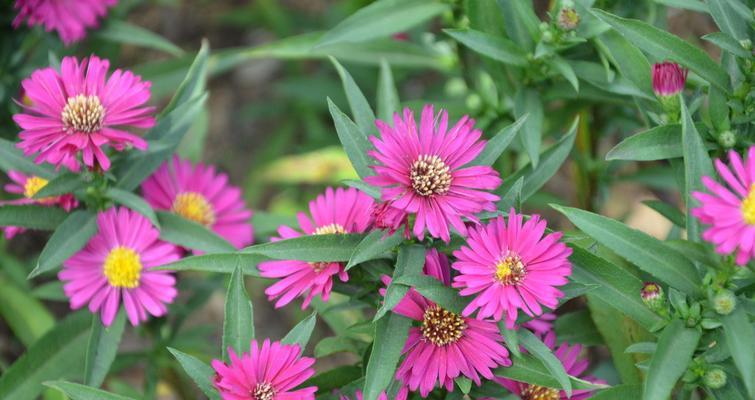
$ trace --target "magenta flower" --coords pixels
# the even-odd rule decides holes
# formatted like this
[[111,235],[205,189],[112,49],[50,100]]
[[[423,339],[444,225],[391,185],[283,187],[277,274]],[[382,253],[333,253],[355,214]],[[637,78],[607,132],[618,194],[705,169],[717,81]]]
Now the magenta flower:
[[[29,176],[17,171],[9,171],[8,176],[13,182],[4,186],[5,191],[12,194],[22,195],[23,197],[19,199],[4,202],[0,202],[0,205],[5,204],[35,204],[47,206],[59,206],[68,212],[77,206],[78,202],[72,194],[68,194],[38,199],[33,198],[48,182],[47,180],[36,176]],[[11,226],[3,227],[5,239],[12,239],[16,234],[24,232],[26,228]]]
[[538,335],[544,335],[553,329],[553,323],[557,316],[553,313],[544,313],[538,317],[523,323],[521,326],[533,332]]
[[64,282],[64,292],[69,297],[71,309],[78,309],[87,304],[90,311],[94,313],[100,313],[103,324],[108,327],[115,317],[122,301],[131,324],[136,325],[147,320],[148,314],[157,317],[163,316],[167,311],[166,305],[172,302],[177,294],[174,276],[168,271],[155,271],[155,267],[178,260],[180,256],[177,247],[158,239],[159,233],[144,216],[125,208],[112,208],[97,215],[98,232],[83,249],[64,262],[63,268],[58,275],[59,279]]
[[25,21],[28,26],[42,25],[47,32],[55,30],[67,46],[86,37],[86,28],[96,28],[99,24],[99,19],[106,15],[108,8],[116,4],[118,0],[16,0],[14,8],[18,10],[18,14],[12,25],[17,28]]
[[146,201],[155,209],[171,211],[185,218],[206,226],[238,248],[250,245],[253,241],[253,228],[250,222],[252,212],[245,205],[240,188],[230,185],[226,174],[217,172],[214,167],[199,163],[193,166],[190,160],[182,160],[175,155],[171,161],[166,161],[147,179],[142,184],[142,192]]
[[[270,302],[276,299],[275,308],[283,307],[299,296],[303,297],[302,310],[307,307],[315,296],[321,296],[324,301],[328,301],[333,284],[333,277],[337,275],[342,282],[348,281],[348,275],[342,263],[336,262],[308,262],[295,260],[264,261],[258,265],[261,277],[269,278],[283,278],[265,290]],[[325,192],[309,203],[312,220],[304,213],[297,213],[299,224],[305,235],[361,233],[367,230],[371,222],[371,212],[374,202],[372,198],[354,188],[344,189],[327,188]],[[287,226],[281,226],[278,231],[280,236],[270,239],[274,241],[298,237],[302,235],[299,231]]]
[[652,83],[655,94],[660,97],[670,96],[674,96],[681,92],[684,88],[686,80],[688,74],[688,70],[679,66],[678,64],[672,62],[654,63],[652,74]]
[[[444,309],[424,297],[412,288],[406,295],[391,311],[420,322],[422,326],[410,328],[409,336],[402,352],[406,356],[396,372],[396,379],[413,391],[419,391],[424,398],[438,385],[452,392],[455,378],[464,375],[480,386],[480,375],[488,379],[493,379],[493,369],[499,366],[511,366],[508,350],[503,346],[503,339],[496,324],[490,321],[466,318]],[[447,257],[433,248],[426,253],[424,273],[440,281],[447,286],[451,284],[449,263]],[[391,280],[387,276],[382,279],[387,284]]]
[[[505,387],[510,391],[522,399],[553,400],[582,400],[591,397],[593,390],[587,389],[576,389],[572,391],[572,397],[567,396],[566,391],[516,381],[505,378],[498,378],[495,380]],[[594,377],[582,375],[588,367],[589,363],[587,359],[580,357],[582,350],[582,346],[578,344],[571,346],[567,343],[563,343],[556,348],[556,338],[555,333],[551,330],[544,338],[544,343],[553,351],[556,356],[562,363],[568,375],[578,377],[592,383],[606,383]]]
[[59,166],[63,165],[74,171],[80,170],[78,158],[79,154],[86,166],[93,168],[98,164],[104,171],[110,168],[110,160],[102,149],[105,145],[121,151],[131,146],[145,151],[148,143],[138,136],[121,129],[126,127],[149,128],[154,125],[153,107],[144,106],[150,97],[150,84],[129,71],[115,70],[108,79],[109,61],[93,56],[80,62],[74,57],[66,57],[62,60],[60,73],[52,68],[38,69],[21,84],[32,105],[23,107],[25,111],[14,115],[13,119],[23,129],[20,134],[21,142],[17,145],[28,156],[37,153],[36,163],[48,162]]
[[448,113],[442,110],[436,117],[431,104],[423,108],[420,125],[418,130],[411,110],[405,108],[403,119],[398,114],[394,114],[394,123],[392,127],[379,120],[375,121],[382,138],[370,137],[376,149],[368,152],[378,163],[372,167],[377,175],[364,178],[367,183],[382,187],[381,198],[395,208],[416,216],[412,232],[421,240],[426,227],[431,237],[441,238],[446,242],[450,241],[449,223],[461,234],[466,235],[467,229],[462,218],[467,218],[476,221],[474,214],[484,211],[495,211],[495,203],[500,197],[488,192],[497,188],[502,182],[497,172],[489,166],[465,166],[484,150],[486,142],[480,139],[481,131],[473,128],[475,121],[465,116],[448,130]]
[[730,168],[720,160],[715,161],[716,169],[726,185],[720,184],[711,177],[703,177],[702,182],[710,193],[693,192],[692,196],[700,203],[699,207],[692,209],[692,214],[708,227],[702,234],[703,239],[714,244],[718,253],[723,254],[736,253],[736,264],[745,265],[751,258],[755,257],[755,146],[749,148],[747,156],[744,162],[738,153],[733,150],[729,152]]
[[408,214],[401,210],[392,207],[388,201],[375,204],[371,212],[373,221],[373,228],[387,231],[389,235],[393,234],[403,226],[403,233],[406,238],[410,238],[410,233],[408,223]]
[[313,366],[315,359],[301,356],[302,351],[299,345],[288,345],[266,339],[260,347],[255,339],[251,343],[249,353],[243,353],[240,357],[229,347],[230,365],[218,360],[212,360],[212,366],[217,373],[214,384],[223,400],[314,400],[317,387],[312,386],[294,390],[297,386],[301,384],[314,374]]
[[558,232],[543,236],[546,228],[546,221],[534,214],[525,224],[522,217],[511,208],[507,225],[502,215],[483,226],[471,229],[467,244],[453,253],[457,260],[452,267],[461,273],[454,280],[454,287],[461,288],[460,295],[464,296],[477,295],[462,312],[467,317],[479,308],[478,318],[492,317],[498,322],[506,312],[506,327],[513,328],[520,308],[529,316],[535,316],[543,313],[542,305],[554,310],[563,294],[556,287],[566,284],[571,273],[571,265],[568,259],[572,250],[559,241],[563,233]]

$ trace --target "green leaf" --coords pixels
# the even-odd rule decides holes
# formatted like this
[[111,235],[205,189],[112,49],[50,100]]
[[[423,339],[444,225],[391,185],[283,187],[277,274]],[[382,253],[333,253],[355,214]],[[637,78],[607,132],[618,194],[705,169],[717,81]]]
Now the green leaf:
[[38,340],[0,376],[0,399],[35,399],[44,389],[41,383],[54,379],[62,379],[79,376],[82,372],[89,329],[91,323],[92,315],[87,311],[81,311],[70,315]]
[[483,165],[490,166],[495,162],[508,147],[513,140],[520,129],[529,117],[529,114],[525,113],[518,118],[515,122],[503,128],[490,139],[483,150],[469,165]]
[[242,250],[242,253],[257,254],[275,259],[292,260],[298,260],[310,262],[320,262],[324,261],[339,262],[344,262],[348,261],[356,248],[365,236],[361,234],[323,234],[321,235],[311,235],[265,243],[248,247]]
[[609,24],[633,44],[660,60],[664,59],[676,62],[690,69],[704,79],[726,92],[730,92],[729,75],[702,50],[670,33],[638,20],[622,18],[598,9],[592,9],[593,14]]
[[361,42],[382,37],[387,37],[396,33],[405,31],[426,21],[447,10],[447,6],[438,2],[429,0],[379,0],[361,9],[341,22],[320,38],[317,47],[321,47],[343,42]]
[[389,236],[386,232],[379,230],[375,230],[371,232],[357,245],[346,266],[346,271],[357,265],[366,261],[372,260],[380,257],[391,251],[402,242],[404,238],[401,232],[397,232]]
[[683,322],[675,318],[661,333],[655,353],[652,357],[644,386],[643,395],[643,400],[664,400],[668,399],[677,381],[687,369],[701,336],[701,332],[697,329],[685,327]]
[[649,97],[654,98],[654,94],[652,89],[651,74],[652,68],[645,55],[636,47],[620,34],[615,31],[609,31],[604,33],[598,38],[595,39],[597,45],[608,55],[612,62],[621,73],[625,77],[635,84],[639,89]]
[[681,254],[667,246],[661,241],[640,231],[631,228],[618,221],[579,209],[554,205],[550,205],[555,209],[565,215],[574,225],[597,241],[646,272],[658,278],[671,286],[693,295],[700,294],[699,283],[699,277],[694,265]]
[[222,351],[226,360],[229,361],[228,349],[229,347],[235,350],[236,354],[240,354],[244,352],[248,352],[250,344],[255,335],[253,317],[253,306],[246,291],[244,277],[241,267],[237,265],[231,276],[226,296],[225,305],[225,314],[223,328]]
[[370,162],[367,152],[371,147],[371,145],[367,138],[360,128],[347,116],[328,98],[327,100],[330,113],[334,122],[337,134],[355,170],[361,178],[372,175],[371,169],[369,168]]
[[0,138],[0,168],[7,173],[12,170],[21,172],[26,174],[40,177],[46,179],[53,179],[56,174],[52,167],[47,164],[36,164],[32,158],[24,156],[23,151],[16,147],[15,143],[9,141],[5,139]]
[[[3,321],[21,343],[28,348],[39,338],[54,326],[55,320],[53,316],[40,301],[30,295],[28,290],[19,287],[1,273],[0,275],[0,315]],[[7,268],[7,264],[3,264],[3,268]]]
[[366,369],[364,389],[364,400],[376,400],[380,393],[388,387],[394,376],[402,350],[407,338],[413,320],[391,312],[387,317],[376,321],[373,348]]
[[154,268],[156,270],[189,271],[196,271],[231,274],[235,269],[237,265],[241,267],[242,271],[245,275],[260,276],[256,266],[259,262],[267,260],[268,258],[258,254],[247,254],[238,252],[232,253],[217,253],[186,257],[172,263]]
[[68,217],[68,213],[63,209],[56,207],[48,207],[37,205],[6,205],[0,207],[0,226],[17,226],[31,229],[46,230],[54,230]]
[[97,32],[96,36],[118,43],[130,44],[162,51],[177,57],[182,56],[185,52],[165,38],[139,26],[134,25],[127,22],[114,19],[110,19],[106,25]]
[[317,311],[313,313],[292,328],[281,341],[283,344],[298,344],[302,350],[306,347],[309,341],[316,324]]
[[397,283],[402,276],[415,276],[421,274],[425,263],[425,250],[422,246],[413,245],[401,247],[398,254],[395,267],[391,281],[386,289],[383,303],[377,311],[374,317],[373,321],[380,319],[397,305],[408,291],[409,287]]
[[533,50],[535,41],[539,38],[540,33],[539,28],[540,21],[535,13],[532,2],[524,1],[498,0],[505,22],[504,25],[507,35],[519,45],[529,50]]
[[482,32],[470,29],[444,29],[444,32],[463,45],[480,54],[510,65],[522,67],[529,65],[526,52],[509,40]]
[[669,124],[655,127],[645,131],[631,135],[618,144],[606,154],[606,160],[610,161],[615,160],[625,160],[644,161],[661,160],[682,157],[683,153],[681,129],[681,125],[677,124]]
[[392,120],[393,114],[400,111],[400,102],[398,92],[396,88],[391,68],[387,60],[382,59],[380,65],[380,72],[378,80],[377,93],[377,110],[378,118],[387,122]]
[[[190,66],[186,75],[169,103],[160,114],[158,119],[162,119],[176,109],[201,95],[205,90],[207,78],[209,58],[209,42],[203,39],[201,47]],[[158,139],[163,136],[150,132],[147,137]]]
[[653,354],[656,350],[658,344],[654,342],[638,342],[640,343],[635,343],[629,346],[625,349],[625,353]]
[[34,195],[33,198],[40,199],[71,193],[84,187],[86,184],[82,179],[80,174],[69,172],[64,172],[51,180]]
[[[577,311],[562,313],[553,323],[553,328],[560,342],[574,343],[578,343],[589,346],[599,345],[603,345],[604,341],[601,335],[591,317],[590,310],[582,309]],[[611,312],[624,318],[623,313],[616,313],[614,308],[611,308]],[[594,299],[592,292],[589,298]]]
[[92,318],[92,327],[89,338],[86,355],[84,375],[84,383],[89,386],[96,387],[101,386],[109,371],[114,360],[115,360],[119,345],[125,328],[126,318],[125,310],[121,309],[110,327],[106,327],[102,324],[101,319],[99,314],[95,314]]
[[539,93],[533,89],[521,88],[514,98],[514,113],[519,119],[524,115],[529,115],[521,131],[521,136],[522,142],[527,153],[530,158],[531,165],[536,168],[539,162],[540,151],[544,117],[544,112]]
[[640,399],[642,395],[642,386],[634,384],[622,384],[606,389],[598,391],[589,398],[592,400],[604,400],[627,399]]
[[706,4],[699,0],[653,0],[657,3],[671,7],[690,10],[699,12],[704,13],[709,13],[709,9]]
[[522,354],[520,350],[518,332],[516,325],[513,329],[508,329],[505,324],[505,320],[498,322],[499,331],[504,338],[507,347],[514,357],[520,358]]
[[688,238],[693,241],[699,241],[699,227],[697,219],[691,215],[691,211],[693,203],[692,192],[696,191],[701,192],[705,190],[702,180],[703,176],[715,176],[712,162],[700,135],[695,127],[688,110],[684,101],[680,95],[682,132],[682,139],[684,152],[685,184],[685,202],[687,206],[687,212],[686,225]]
[[214,387],[212,380],[216,374],[213,368],[196,358],[190,355],[170,347],[166,348],[169,350],[181,365],[184,370],[195,383],[210,400],[220,400],[220,396]]
[[73,400],[136,400],[133,398],[119,395],[104,391],[93,387],[87,386],[81,384],[64,381],[54,381],[50,382],[45,382],[44,385],[53,388],[60,390]]
[[131,192],[116,188],[109,188],[106,193],[107,196],[116,203],[126,207],[140,214],[150,220],[150,221],[159,231],[160,225],[155,213],[151,206],[141,197]]
[[674,206],[665,202],[658,200],[645,200],[641,202],[663,216],[670,221],[675,225],[681,228],[685,228],[685,221],[686,217]]
[[569,63],[560,57],[556,56],[550,60],[551,66],[555,68],[572,86],[576,92],[579,92],[579,82],[576,74],[574,70]]
[[236,249],[224,239],[205,226],[172,213],[158,210],[157,215],[161,227],[160,238],[164,240],[190,249],[208,252],[230,252]]
[[[523,354],[522,357],[513,360],[513,365],[509,367],[501,367],[494,370],[494,374],[499,377],[509,378],[510,379],[535,385],[554,388],[561,388],[559,383],[550,373],[540,360],[529,354]],[[605,385],[591,383],[569,375],[570,382],[573,389],[598,389],[605,388]]]
[[362,133],[365,137],[369,137],[375,130],[375,116],[373,111],[364,95],[348,71],[334,58],[330,56],[330,61],[335,67],[340,77],[351,111],[354,120]]
[[498,209],[507,211],[512,207],[517,210],[521,210],[522,196],[522,192],[524,181],[524,177],[519,177],[510,188],[505,195],[501,196],[501,200],[498,202],[497,207]]
[[748,316],[743,306],[739,305],[731,314],[721,317],[722,323],[727,345],[733,358],[735,364],[740,373],[749,393],[749,398],[755,398],[755,340],[755,329],[752,324],[748,322]]
[[29,279],[59,267],[65,261],[85,246],[89,239],[94,236],[97,231],[97,221],[96,214],[90,211],[83,210],[79,210],[70,214],[60,225],[55,231],[45,245],[40,255],[35,269],[29,275]]
[[749,33],[751,28],[748,28],[747,21],[738,13],[734,3],[739,3],[741,8],[748,9],[738,0],[706,0],[711,15],[722,32],[726,33],[738,41],[741,40],[749,39]]
[[523,329],[518,332],[518,337],[521,344],[536,358],[540,360],[549,372],[559,383],[559,387],[564,389],[569,398],[572,392],[571,383],[562,363],[542,341],[536,337],[533,333],[526,329]]
[[468,395],[471,389],[472,381],[464,376],[461,376],[457,378],[456,377],[455,382],[463,394]]
[[375,199],[381,199],[380,188],[370,185],[365,182],[361,180],[354,180],[348,179],[350,180],[343,180],[342,183],[350,187],[358,189],[371,197]]
[[413,274],[405,274],[394,281],[392,284],[404,285],[408,288],[413,288],[425,297],[431,300],[443,308],[455,313],[460,314],[468,302],[468,301],[458,295],[458,291],[444,284],[438,280],[430,276]]
[[729,34],[722,32],[714,32],[701,37],[705,40],[713,43],[720,48],[729,52],[738,57],[747,59],[747,58],[751,57],[750,53],[742,47],[740,43]]

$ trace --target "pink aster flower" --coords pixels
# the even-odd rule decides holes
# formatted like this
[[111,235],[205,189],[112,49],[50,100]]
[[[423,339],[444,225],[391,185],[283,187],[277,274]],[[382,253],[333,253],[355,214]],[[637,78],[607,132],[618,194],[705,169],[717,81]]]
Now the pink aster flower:
[[97,215],[98,233],[90,239],[85,247],[63,263],[63,268],[58,275],[59,279],[64,282],[64,292],[69,297],[71,309],[78,309],[87,304],[90,311],[94,313],[100,313],[103,324],[108,327],[115,317],[122,301],[132,326],[147,320],[149,314],[156,317],[163,316],[167,311],[166,305],[172,302],[177,294],[174,276],[168,271],[155,271],[155,267],[175,261],[180,258],[177,247],[158,239],[159,233],[144,216],[125,208],[112,208]]
[[[593,390],[589,389],[576,389],[572,391],[572,395],[570,398],[565,391],[511,380],[504,378],[498,378],[495,380],[505,387],[514,394],[523,399],[552,400],[583,400],[591,397]],[[592,383],[606,383],[594,377],[582,375],[590,364],[586,358],[581,357],[582,346],[578,344],[571,346],[567,343],[563,343],[556,348],[556,334],[552,331],[544,336],[544,343],[553,351],[556,356],[562,363],[567,373],[571,376],[580,377],[585,380]]]
[[544,313],[541,305],[555,309],[562,294],[556,287],[566,284],[571,273],[571,265],[568,259],[572,250],[559,241],[563,233],[558,232],[543,236],[546,228],[546,221],[534,214],[525,224],[523,216],[511,209],[506,223],[501,215],[484,226],[471,229],[467,244],[453,253],[457,260],[452,267],[461,273],[454,280],[454,287],[461,288],[460,295],[464,296],[477,295],[462,312],[467,317],[479,308],[478,318],[492,317],[498,322],[506,312],[506,327],[513,328],[519,308],[531,317]]
[[253,228],[249,221],[253,213],[245,205],[240,188],[230,185],[226,174],[217,172],[215,167],[199,163],[194,165],[188,160],[182,160],[175,155],[171,161],[166,161],[147,179],[142,184],[142,192],[146,201],[155,209],[171,211],[185,218],[206,226],[238,248],[250,245],[253,241]]
[[529,330],[538,335],[544,335],[553,329],[553,323],[557,316],[553,313],[544,313],[538,317],[523,323],[521,326]]
[[249,353],[242,353],[240,357],[229,347],[230,365],[220,360],[213,360],[212,365],[217,374],[215,380],[214,385],[223,400],[314,400],[317,387],[313,386],[298,389],[294,389],[304,382],[314,374],[313,366],[315,359],[301,356],[302,351],[299,345],[287,345],[265,339],[260,347],[255,339],[251,343]]
[[[419,391],[424,398],[438,385],[452,392],[455,378],[464,375],[478,385],[481,384],[480,374],[487,379],[493,379],[493,369],[499,366],[510,366],[509,352],[503,345],[503,339],[496,324],[491,321],[467,318],[446,310],[424,297],[412,287],[406,295],[391,311],[420,322],[422,326],[410,328],[409,336],[402,352],[406,356],[396,372],[396,379],[413,391]],[[424,273],[436,279],[448,287],[451,283],[449,263],[447,257],[431,248],[426,254]],[[383,281],[389,284],[390,278],[384,277]]]
[[715,160],[715,165],[720,177],[725,184],[719,183],[711,177],[703,177],[702,182],[710,193],[695,192],[691,195],[700,203],[699,207],[692,209],[692,214],[707,226],[702,235],[703,239],[714,244],[718,253],[723,254],[736,253],[736,264],[744,265],[755,256],[755,146],[749,148],[746,159],[743,161],[739,154],[733,150],[729,152],[730,167],[719,160]]
[[378,229],[385,230],[391,235],[404,226],[403,233],[406,238],[410,238],[410,233],[408,223],[408,214],[401,210],[392,207],[388,201],[375,204],[372,210],[373,228]]
[[[333,279],[336,275],[343,283],[349,280],[343,263],[335,262],[309,262],[294,260],[263,261],[258,266],[261,276],[268,278],[283,278],[265,290],[270,302],[276,299],[275,308],[283,307],[299,296],[303,296],[302,310],[307,307],[315,296],[321,296],[324,301],[328,301],[333,284]],[[371,221],[371,212],[374,202],[372,198],[354,188],[327,188],[325,192],[309,203],[309,208],[312,219],[302,212],[297,215],[299,224],[305,235],[363,233],[369,228]],[[303,236],[300,232],[287,226],[281,226],[278,231],[280,236],[270,239],[275,241]]]
[[[9,171],[8,175],[12,182],[4,186],[5,191],[12,194],[22,195],[23,197],[19,199],[0,203],[1,204],[35,204],[47,206],[59,206],[68,212],[77,206],[78,202],[72,194],[68,194],[38,199],[33,198],[43,187],[47,185],[48,180],[35,176],[29,176],[17,171]],[[10,239],[19,233],[21,233],[26,230],[21,227],[8,226],[3,228],[6,239]]]
[[86,166],[93,168],[98,164],[104,171],[110,168],[110,160],[102,149],[106,145],[120,152],[130,146],[143,150],[147,149],[147,141],[122,129],[126,127],[149,128],[154,125],[153,107],[144,106],[150,97],[150,84],[129,71],[115,70],[108,79],[109,61],[93,56],[80,62],[74,57],[64,57],[60,72],[50,68],[39,69],[22,82],[23,89],[31,102],[31,106],[23,106],[24,112],[14,115],[13,119],[23,129],[20,134],[21,142],[17,145],[28,156],[38,153],[36,163],[48,162],[58,166],[63,165],[74,171],[79,171],[79,155]]
[[99,20],[106,15],[108,8],[116,4],[118,0],[16,0],[14,8],[18,10],[18,14],[13,23],[14,27],[18,27],[25,21],[28,26],[42,25],[46,31],[56,30],[62,41],[67,45],[80,40],[86,36],[86,28],[96,28],[99,24]]
[[686,80],[688,74],[688,70],[679,66],[678,64],[672,62],[654,63],[652,74],[652,84],[655,94],[660,97],[667,96],[674,96],[681,92],[684,88]]
[[495,211],[495,203],[500,197],[488,192],[497,188],[502,182],[497,172],[489,166],[465,166],[484,150],[486,142],[480,139],[481,131],[473,128],[475,121],[465,116],[448,130],[448,112],[442,111],[436,116],[431,105],[427,105],[423,110],[418,130],[412,110],[404,109],[403,120],[398,113],[394,115],[394,125],[390,126],[379,120],[375,123],[381,134],[380,138],[374,137],[370,138],[376,149],[368,152],[377,162],[373,167],[376,175],[365,178],[368,183],[381,187],[381,198],[397,209],[417,216],[412,232],[422,240],[426,228],[430,235],[448,242],[450,238],[449,223],[461,234],[466,235],[467,229],[462,218],[467,218],[476,221],[474,214],[484,211]]

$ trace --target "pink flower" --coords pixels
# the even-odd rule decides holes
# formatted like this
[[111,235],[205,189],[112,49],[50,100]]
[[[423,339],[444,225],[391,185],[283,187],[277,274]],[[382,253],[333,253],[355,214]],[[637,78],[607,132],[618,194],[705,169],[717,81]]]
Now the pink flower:
[[391,235],[403,226],[404,228],[404,236],[410,239],[410,235],[408,223],[408,214],[401,210],[392,207],[388,201],[375,204],[371,212],[373,220],[373,228],[377,229],[386,230]]
[[118,0],[16,0],[14,8],[19,12],[12,25],[17,28],[25,21],[28,26],[42,25],[46,31],[56,30],[62,41],[67,45],[85,38],[87,28],[96,28],[99,24],[99,19],[106,15],[108,8],[116,4]]
[[544,335],[553,329],[553,320],[554,322],[557,316],[553,313],[544,313],[538,317],[523,323],[521,326],[533,332],[538,335]]
[[317,387],[311,386],[296,390],[292,390],[314,375],[313,365],[316,359],[301,356],[301,348],[297,345],[288,345],[266,339],[260,347],[255,339],[251,343],[249,353],[242,353],[240,357],[229,347],[230,365],[218,360],[212,360],[212,366],[217,373],[214,384],[223,400],[314,400]]
[[129,71],[115,70],[108,79],[109,61],[93,56],[80,62],[74,57],[66,57],[62,60],[60,73],[52,68],[38,69],[21,84],[32,105],[23,107],[25,111],[14,115],[13,119],[23,129],[20,134],[21,142],[17,145],[28,156],[37,153],[36,163],[49,162],[57,166],[64,165],[73,171],[81,169],[77,158],[80,153],[85,165],[93,169],[97,163],[104,171],[110,168],[110,161],[102,147],[109,146],[120,152],[130,146],[143,150],[147,149],[147,141],[121,129],[128,126],[138,128],[150,128],[156,123],[152,115],[154,107],[143,106],[150,99],[150,84]]
[[519,309],[532,317],[543,313],[542,305],[554,310],[563,294],[556,287],[566,284],[571,273],[571,265],[568,258],[572,250],[558,240],[563,236],[560,232],[544,235],[547,222],[534,214],[525,224],[522,217],[511,208],[507,225],[502,215],[483,226],[471,229],[467,244],[453,253],[457,260],[452,267],[461,273],[454,280],[454,287],[461,288],[460,296],[478,295],[462,312],[467,317],[479,308],[478,318],[492,317],[498,322],[506,312],[506,327],[513,328]]
[[[523,399],[554,400],[582,400],[591,397],[593,390],[587,389],[576,389],[572,391],[572,396],[568,397],[565,391],[541,386],[533,385],[504,378],[498,378],[495,380],[513,393]],[[567,343],[563,343],[556,349],[556,334],[552,331],[544,336],[544,342],[550,349],[554,350],[554,354],[562,363],[567,373],[571,376],[579,377],[593,383],[606,383],[591,376],[581,377],[590,364],[587,359],[580,357],[582,350],[582,346],[578,344],[571,346]]]
[[710,193],[695,192],[691,195],[700,203],[699,207],[692,209],[692,214],[708,227],[702,234],[703,239],[714,244],[718,253],[723,254],[730,254],[736,252],[736,264],[745,265],[751,258],[755,257],[755,146],[749,148],[746,160],[744,162],[738,153],[733,150],[729,152],[730,168],[720,160],[715,161],[716,168],[725,185],[717,182],[711,177],[703,177],[702,182]]
[[[274,307],[279,308],[291,302],[294,298],[301,296],[305,298],[302,305],[302,309],[306,308],[315,296],[321,296],[324,301],[328,301],[333,284],[333,277],[337,275],[342,282],[348,281],[348,275],[342,263],[336,262],[309,262],[292,260],[262,262],[258,266],[261,276],[268,278],[283,278],[265,290],[270,301],[278,299]],[[353,188],[328,189],[308,204],[313,221],[302,212],[297,215],[299,224],[305,235],[361,233],[365,232],[371,223],[370,216],[374,201],[367,195]],[[274,241],[298,237],[302,235],[299,231],[287,226],[281,226],[278,231],[280,236],[270,239]]]
[[681,92],[684,88],[688,72],[688,70],[680,67],[678,64],[670,62],[654,63],[652,74],[652,83],[655,94],[660,97],[663,96],[673,96]]
[[83,249],[64,262],[62,271],[58,274],[59,279],[64,282],[64,292],[69,297],[71,309],[79,309],[88,303],[89,310],[94,313],[100,312],[103,325],[109,326],[115,317],[122,301],[131,324],[136,325],[147,320],[148,314],[158,317],[163,315],[168,311],[166,305],[172,302],[177,294],[174,276],[168,271],[156,271],[152,268],[175,261],[180,258],[178,249],[174,245],[158,240],[159,233],[145,217],[126,208],[112,208],[97,215],[98,232]]
[[381,197],[396,209],[417,216],[412,231],[421,240],[426,227],[431,236],[450,242],[449,223],[461,234],[466,235],[467,230],[462,218],[467,218],[476,221],[474,214],[483,211],[494,211],[498,196],[488,192],[497,188],[501,183],[498,173],[489,166],[465,166],[484,150],[486,142],[480,139],[481,131],[473,129],[474,121],[465,116],[448,130],[448,112],[442,111],[436,116],[431,105],[426,105],[423,110],[418,131],[411,109],[404,109],[403,120],[398,114],[394,114],[394,123],[392,127],[379,120],[375,123],[381,134],[381,138],[374,137],[370,138],[376,149],[368,152],[378,163],[372,167],[377,175],[364,178],[367,183],[382,187]]
[[[12,182],[4,186],[5,191],[9,193],[22,195],[23,198],[0,203],[1,204],[35,204],[47,206],[59,206],[68,212],[77,206],[78,202],[72,194],[36,199],[32,198],[49,182],[47,180],[36,176],[29,176],[17,171],[9,171],[8,175]],[[3,228],[6,239],[10,239],[17,234],[26,231],[21,227],[8,226]]]
[[[499,366],[511,366],[508,350],[503,346],[503,339],[496,324],[490,321],[466,318],[444,309],[424,297],[412,288],[400,302],[393,308],[394,312],[420,322],[422,326],[410,328],[409,336],[403,351],[406,356],[396,372],[396,379],[413,391],[419,391],[424,398],[438,385],[452,392],[455,378],[464,375],[480,386],[480,375],[488,379],[493,379],[493,369]],[[447,286],[451,283],[448,258],[434,249],[426,253],[425,274],[437,279]],[[389,283],[391,278],[384,277],[382,282]]]
[[171,211],[185,218],[206,226],[238,248],[250,245],[253,241],[253,228],[250,222],[252,212],[245,205],[241,191],[238,187],[230,185],[226,174],[217,172],[214,167],[199,163],[195,166],[188,160],[182,160],[175,155],[171,161],[166,161],[147,179],[142,184],[142,192],[147,202],[155,209]]

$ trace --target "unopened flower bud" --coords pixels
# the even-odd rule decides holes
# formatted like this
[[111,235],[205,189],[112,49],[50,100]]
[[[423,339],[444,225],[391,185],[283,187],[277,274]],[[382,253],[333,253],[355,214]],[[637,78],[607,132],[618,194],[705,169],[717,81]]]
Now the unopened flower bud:
[[657,284],[653,282],[646,282],[643,286],[641,293],[642,300],[651,310],[656,311],[660,310],[665,304],[665,300],[664,293],[662,287]]
[[727,130],[720,133],[718,137],[718,141],[721,146],[725,149],[731,149],[736,145],[737,141],[736,135],[730,130]]
[[559,12],[557,21],[558,27],[565,31],[570,31],[575,30],[578,26],[580,22],[580,17],[576,10],[572,7],[563,6]]
[[727,315],[731,313],[735,308],[737,303],[736,296],[731,291],[727,290],[721,290],[713,297],[712,301],[714,310],[719,314],[723,315]]
[[681,92],[684,88],[688,74],[688,70],[679,66],[678,64],[670,62],[654,63],[652,74],[652,83],[655,94],[659,97],[663,97],[674,96]]
[[725,386],[727,382],[727,375],[722,369],[718,368],[714,368],[707,371],[704,376],[703,381],[704,385],[712,389],[717,389],[721,388]]
[[552,32],[550,31],[546,31],[542,33],[542,41],[546,43],[552,43],[554,38]]
[[539,30],[542,32],[548,31],[550,26],[547,22],[541,22],[539,25]]
[[466,99],[466,105],[468,109],[475,111],[480,109],[482,105],[482,100],[480,96],[477,94],[473,93],[469,95],[468,95]]
[[744,39],[739,41],[740,45],[746,50],[752,50],[752,41],[749,39]]

